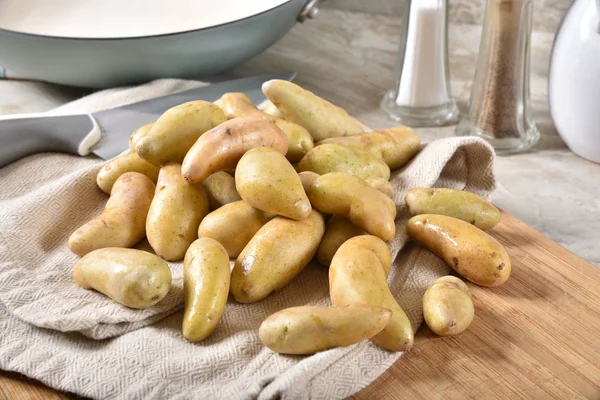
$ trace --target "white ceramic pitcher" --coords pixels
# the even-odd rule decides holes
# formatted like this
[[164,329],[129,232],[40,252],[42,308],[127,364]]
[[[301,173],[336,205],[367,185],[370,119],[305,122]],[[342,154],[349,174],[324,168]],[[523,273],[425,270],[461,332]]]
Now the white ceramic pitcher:
[[565,17],[554,42],[549,77],[549,92],[550,108],[553,119],[559,133],[570,149],[582,157],[600,163],[600,0],[575,0]]

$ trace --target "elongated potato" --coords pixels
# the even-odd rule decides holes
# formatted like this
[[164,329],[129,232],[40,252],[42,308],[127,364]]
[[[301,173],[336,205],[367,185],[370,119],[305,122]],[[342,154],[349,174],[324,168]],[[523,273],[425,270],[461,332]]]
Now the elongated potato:
[[237,163],[248,150],[258,147],[269,147],[284,155],[288,152],[288,142],[286,134],[270,120],[264,117],[243,117],[233,119],[223,123],[217,127],[202,135],[186,155],[182,168],[183,177],[191,183],[197,183],[205,180],[208,176],[217,171],[236,168]]
[[392,316],[387,326],[378,334],[371,338],[372,343],[391,351],[405,351],[411,348],[414,341],[414,333],[410,321],[391,293],[387,283],[387,275],[391,262],[391,255],[389,247],[385,258],[381,257],[381,252],[374,249],[382,249],[388,246],[375,236],[359,236],[350,239],[343,244],[334,255],[329,271],[330,296],[333,305],[341,307],[356,304],[366,304],[386,308],[392,311]]
[[345,172],[349,174],[357,176],[363,179],[376,178],[381,178],[388,180],[390,176],[390,169],[380,158],[376,157],[365,151],[352,149],[338,144],[325,144],[314,148],[307,153],[298,164],[298,171],[312,171],[322,175],[331,172]]
[[422,214],[411,218],[408,222],[407,227],[408,234],[446,262],[452,268],[458,273],[470,281],[482,286],[499,286],[509,278],[511,271],[511,262],[503,246],[488,234],[467,222],[448,216],[429,214]]
[[130,135],[129,142],[129,147],[130,151],[135,153],[136,151],[136,145],[137,143],[141,138],[146,136],[151,129],[154,124],[154,122],[143,125],[139,128]]
[[119,177],[113,186],[110,197],[102,213],[76,230],[69,238],[68,247],[75,254],[82,256],[94,250],[107,247],[131,247],[144,238],[145,234],[145,224],[149,208],[154,195],[155,185],[147,176],[137,172],[127,172]]
[[201,186],[192,185],[183,179],[181,172],[181,164],[171,163],[161,168],[154,198],[149,211],[146,223],[146,232],[148,241],[158,256],[169,261],[178,261],[183,259],[188,248],[196,238],[199,225],[208,212],[208,200]]
[[239,162],[235,175],[236,188],[242,199],[254,207],[267,212],[298,220],[306,219],[310,216],[311,207],[300,178],[286,158],[280,153],[273,149],[265,147],[260,147],[248,151]]
[[482,230],[487,230],[492,228],[499,223],[501,216],[500,211],[493,205],[488,202],[484,199],[471,192],[445,188],[415,188],[408,192],[405,199],[408,210],[411,216],[422,214],[439,214],[457,218],[470,223]]
[[170,290],[172,281],[171,272],[167,264],[157,256],[141,250],[109,247],[92,251],[79,260],[74,269],[74,281],[84,289],[93,289],[107,296],[125,306],[138,309],[152,307],[163,299]]
[[236,258],[260,228],[271,219],[264,212],[253,207],[244,201],[238,201],[227,204],[216,210],[208,214],[202,221],[198,230],[198,237],[212,238],[222,244],[226,250],[230,258]]
[[307,192],[312,184],[320,175],[314,172],[310,171],[303,171],[298,173],[304,189],[306,193]]
[[365,181],[369,184],[369,185],[376,189],[391,199],[393,198],[393,188],[390,182],[387,180],[380,178],[370,178]]
[[317,259],[319,263],[325,266],[329,266],[334,255],[342,244],[352,237],[368,234],[363,230],[355,225],[346,218],[342,216],[334,215],[327,223],[324,235],[316,254]]
[[347,307],[312,307],[308,306],[288,308],[272,314],[263,321],[259,329],[259,335],[264,345],[276,352],[287,354],[311,354],[333,348],[351,345],[370,338],[380,332],[388,323],[392,314],[390,310],[380,307],[365,305],[356,305]]
[[207,196],[211,210],[215,210],[227,204],[241,200],[241,198],[236,189],[234,177],[224,171],[219,171],[212,174],[202,182],[202,186]]
[[318,211],[313,210],[308,219],[297,221],[281,217],[277,217],[266,223],[249,242],[237,258],[231,277],[231,292],[237,301],[243,303],[249,303],[261,300],[273,292],[286,286],[310,261],[315,254],[324,232],[324,219]]
[[275,117],[283,119],[284,117],[283,115],[272,102],[267,100],[265,105],[262,111],[267,114]]
[[292,162],[298,162],[308,151],[314,147],[314,143],[312,137],[308,131],[301,126],[292,122],[264,113],[255,107],[248,96],[242,93],[225,93],[218,101],[228,118],[235,118],[253,116],[261,116],[270,118],[288,137],[288,151],[285,157]]
[[182,162],[186,154],[202,134],[227,120],[227,118],[221,109],[212,103],[200,100],[196,100],[173,107],[161,115],[146,135],[138,139],[135,145],[137,154],[154,165],[162,166],[169,162]]
[[474,307],[468,287],[463,281],[456,277],[452,276],[444,276],[435,281],[426,291],[423,298],[423,309],[425,322],[432,331],[441,336],[449,336],[458,334],[466,330],[472,321],[474,316]]
[[343,109],[338,107],[293,83],[283,80],[271,80],[264,83],[262,88],[265,95],[284,116],[286,120],[293,122],[307,129],[315,141],[321,140],[332,137],[355,135],[363,132],[362,126]]
[[189,341],[195,342],[203,340],[213,332],[218,324],[223,314],[229,293],[230,281],[230,267],[229,258],[225,249],[219,242],[209,238],[200,238],[193,242],[187,251],[185,256],[183,269],[184,289],[184,313],[182,327],[183,336]]
[[355,136],[347,137],[331,138],[323,140],[317,143],[317,146],[334,143],[348,147],[357,150],[364,150],[376,157],[383,159],[388,166],[393,170],[405,166],[418,152],[420,148],[420,138],[416,132],[410,128],[405,126],[398,127],[363,133]]
[[97,184],[101,190],[110,195],[113,186],[117,179],[123,174],[127,172],[138,172],[144,174],[155,183],[156,183],[158,176],[159,168],[143,159],[136,154],[131,152],[122,155],[107,162],[100,170],[97,176]]
[[377,236],[386,241],[392,240],[395,234],[394,214],[391,209],[393,201],[385,196],[358,177],[342,172],[334,172],[319,176],[309,188],[308,196],[313,207],[324,213],[347,216],[349,220],[359,227],[371,234]]

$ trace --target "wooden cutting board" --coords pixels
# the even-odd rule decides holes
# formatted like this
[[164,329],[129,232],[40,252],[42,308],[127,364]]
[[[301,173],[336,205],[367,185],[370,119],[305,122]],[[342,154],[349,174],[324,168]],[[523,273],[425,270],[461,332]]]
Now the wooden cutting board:
[[[585,261],[510,215],[504,214],[501,223],[491,232],[506,248],[511,257],[513,268],[511,278],[499,288],[485,288],[470,284],[476,310],[474,321],[466,332],[451,338],[438,338],[425,327],[417,333],[415,346],[372,384],[354,396],[353,399],[448,399],[481,398],[490,399],[541,398],[572,399],[583,398],[600,399],[600,269]],[[57,392],[29,379],[13,373],[2,372],[0,379],[0,399],[72,399],[76,396]]]

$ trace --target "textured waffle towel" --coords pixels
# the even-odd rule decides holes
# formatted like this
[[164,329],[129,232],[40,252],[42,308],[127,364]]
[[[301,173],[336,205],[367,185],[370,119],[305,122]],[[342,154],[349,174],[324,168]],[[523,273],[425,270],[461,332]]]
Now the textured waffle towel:
[[[52,387],[95,398],[227,398],[342,398],[359,391],[387,369],[402,354],[384,351],[367,342],[306,357],[278,355],[263,347],[256,333],[261,321],[270,314],[283,308],[302,305],[329,305],[327,269],[312,263],[288,286],[258,303],[241,305],[230,299],[218,328],[209,338],[198,344],[187,343],[181,335],[182,271],[180,264],[172,264],[174,288],[165,300],[152,309],[135,311],[121,306],[94,292],[81,289],[72,281],[72,270],[78,258],[67,250],[66,241],[71,232],[101,211],[107,197],[95,186],[95,176],[103,162],[97,159],[55,154],[40,154],[21,160],[0,170],[0,365],[0,369],[16,371],[39,380]],[[392,244],[394,263],[389,280],[391,289],[417,329],[422,321],[421,295],[432,281],[449,272],[444,263],[420,247],[406,243],[405,225],[407,218],[403,200],[406,191],[417,186],[459,188],[489,197],[495,186],[492,169],[494,153],[485,142],[473,138],[450,138],[431,142],[405,169],[394,172],[391,179],[398,208],[397,235]],[[62,107],[61,112],[94,111],[198,86],[197,82],[161,80],[140,87],[99,92]]]

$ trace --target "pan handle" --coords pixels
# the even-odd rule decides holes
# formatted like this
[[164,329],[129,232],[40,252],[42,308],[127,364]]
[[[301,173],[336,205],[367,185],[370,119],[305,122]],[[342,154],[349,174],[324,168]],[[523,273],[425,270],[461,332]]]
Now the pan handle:
[[310,0],[306,5],[301,12],[298,17],[298,22],[303,22],[307,19],[312,19],[318,14],[319,10],[318,6],[321,1],[322,0]]

